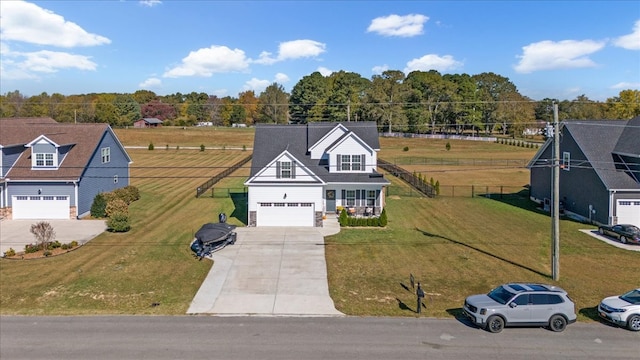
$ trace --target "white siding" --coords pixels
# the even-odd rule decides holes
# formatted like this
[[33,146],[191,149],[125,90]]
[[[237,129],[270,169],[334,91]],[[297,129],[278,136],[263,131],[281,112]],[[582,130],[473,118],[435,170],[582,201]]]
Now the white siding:
[[330,151],[330,173],[339,172],[346,172],[341,170],[337,167],[338,161],[338,155],[365,155],[363,171],[356,171],[359,172],[372,172],[375,168],[374,164],[377,162],[376,152],[372,150],[354,137],[349,137]]
[[[288,182],[316,182],[318,181],[317,177],[300,163],[291,156],[285,153],[284,155],[279,158],[261,172],[258,177],[259,181]],[[277,161],[282,161],[295,162],[295,178],[277,178]]]
[[346,128],[342,126],[337,126],[315,144],[312,145],[310,149],[310,155],[311,159],[320,159],[328,147],[332,144],[347,132]]

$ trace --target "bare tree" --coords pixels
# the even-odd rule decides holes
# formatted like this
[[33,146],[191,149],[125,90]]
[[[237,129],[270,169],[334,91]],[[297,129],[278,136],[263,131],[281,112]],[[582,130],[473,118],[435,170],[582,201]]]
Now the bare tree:
[[49,222],[41,221],[31,226],[30,232],[35,236],[37,244],[42,244],[42,249],[46,251],[49,243],[55,239],[55,232],[53,228]]

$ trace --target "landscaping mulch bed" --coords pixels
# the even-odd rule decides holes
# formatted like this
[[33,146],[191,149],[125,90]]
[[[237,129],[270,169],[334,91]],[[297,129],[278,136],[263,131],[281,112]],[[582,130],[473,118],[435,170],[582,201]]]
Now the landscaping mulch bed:
[[75,250],[81,246],[79,244],[78,246],[71,248],[64,249],[60,248],[56,248],[48,251],[49,255],[45,257],[44,250],[40,250],[35,252],[30,253],[20,252],[16,252],[16,254],[12,256],[5,256],[4,259],[17,260],[31,260],[57,256],[62,255]]

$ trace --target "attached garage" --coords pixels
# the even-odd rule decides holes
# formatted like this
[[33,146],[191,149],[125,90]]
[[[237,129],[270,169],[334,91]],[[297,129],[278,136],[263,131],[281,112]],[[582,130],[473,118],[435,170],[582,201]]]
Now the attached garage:
[[69,196],[46,196],[39,195],[35,196],[12,196],[12,219],[70,219],[70,201]]
[[315,225],[314,216],[315,212],[313,203],[281,202],[264,202],[258,203],[257,214],[257,226],[292,226],[311,227]]
[[622,199],[617,201],[616,213],[617,217],[617,224],[633,224],[640,227],[640,199],[636,200]]

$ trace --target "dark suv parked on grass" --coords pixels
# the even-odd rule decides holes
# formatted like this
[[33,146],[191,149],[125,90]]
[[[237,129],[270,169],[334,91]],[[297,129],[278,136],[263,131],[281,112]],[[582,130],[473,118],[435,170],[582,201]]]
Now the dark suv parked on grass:
[[575,305],[565,291],[560,288],[550,285],[526,283],[510,283],[499,286],[486,294],[470,296],[465,300],[463,310],[465,315],[471,319],[475,325],[482,327],[493,333],[498,333],[506,326],[544,326],[554,331],[559,332],[564,330],[567,324],[576,322]]

